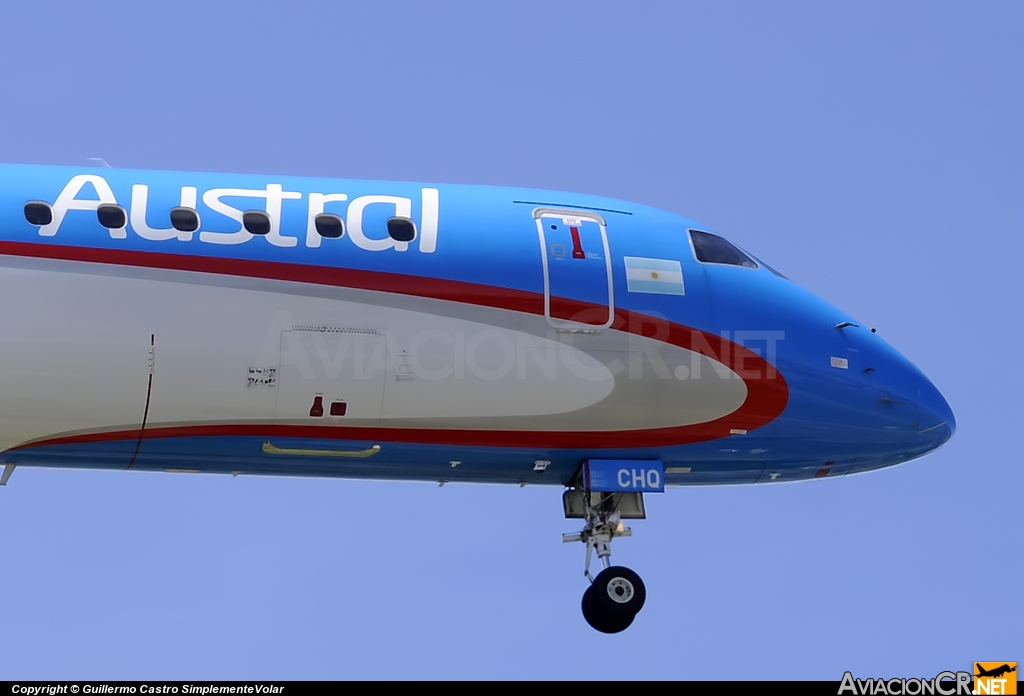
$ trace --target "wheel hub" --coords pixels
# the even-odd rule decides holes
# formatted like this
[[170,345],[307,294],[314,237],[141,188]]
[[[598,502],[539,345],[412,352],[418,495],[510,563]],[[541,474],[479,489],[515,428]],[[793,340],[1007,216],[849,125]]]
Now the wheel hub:
[[632,583],[624,578],[619,577],[611,579],[607,586],[607,591],[610,598],[617,603],[624,604],[629,602],[632,598],[634,594],[634,589]]

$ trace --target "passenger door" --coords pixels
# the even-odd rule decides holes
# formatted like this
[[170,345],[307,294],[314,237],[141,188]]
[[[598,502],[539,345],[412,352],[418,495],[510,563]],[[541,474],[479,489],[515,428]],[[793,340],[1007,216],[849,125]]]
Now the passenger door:
[[614,316],[614,296],[611,259],[605,220],[598,214],[587,211],[570,211],[540,208],[534,211],[540,242],[544,277],[545,315],[549,323],[557,328],[578,328],[601,329],[611,326]]

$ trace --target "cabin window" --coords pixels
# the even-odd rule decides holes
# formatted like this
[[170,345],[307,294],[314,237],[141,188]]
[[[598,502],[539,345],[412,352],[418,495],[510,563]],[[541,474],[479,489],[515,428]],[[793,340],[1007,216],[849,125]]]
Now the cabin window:
[[416,236],[416,229],[415,224],[411,219],[402,217],[393,217],[387,220],[387,228],[390,237],[396,241],[401,242],[412,242]]
[[127,214],[124,208],[119,205],[113,204],[103,204],[97,207],[97,217],[100,224],[109,229],[120,229],[125,227],[127,223]]
[[697,260],[703,263],[739,266],[749,268],[758,268],[757,263],[748,256],[722,237],[698,230],[690,230],[689,232],[695,256]]
[[344,234],[344,224],[339,215],[328,213],[321,213],[315,217],[314,222],[316,230],[321,237],[328,238],[341,238]]
[[245,229],[250,233],[256,235],[268,235],[271,229],[271,219],[267,212],[251,210],[243,213],[243,224]]
[[198,214],[194,209],[185,207],[175,207],[170,212],[170,219],[172,227],[177,230],[183,232],[194,232],[198,230],[200,226],[200,219]]
[[50,224],[53,219],[52,209],[48,203],[37,201],[30,201],[24,205],[24,214],[27,221],[33,225],[44,226]]

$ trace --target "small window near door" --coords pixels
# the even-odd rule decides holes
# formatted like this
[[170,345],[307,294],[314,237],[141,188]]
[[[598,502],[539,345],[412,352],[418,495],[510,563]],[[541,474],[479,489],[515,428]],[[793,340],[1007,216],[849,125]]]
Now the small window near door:
[[387,228],[390,237],[396,241],[403,242],[412,242],[416,236],[416,229],[415,224],[411,219],[402,217],[393,217],[387,220]]

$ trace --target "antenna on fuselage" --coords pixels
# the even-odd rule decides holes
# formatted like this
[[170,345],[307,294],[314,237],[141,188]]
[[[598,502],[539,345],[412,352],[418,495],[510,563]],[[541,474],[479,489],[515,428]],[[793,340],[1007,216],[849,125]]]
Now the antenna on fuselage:
[[106,168],[111,168],[113,167],[102,158],[91,157],[86,159],[91,162],[96,166]]

